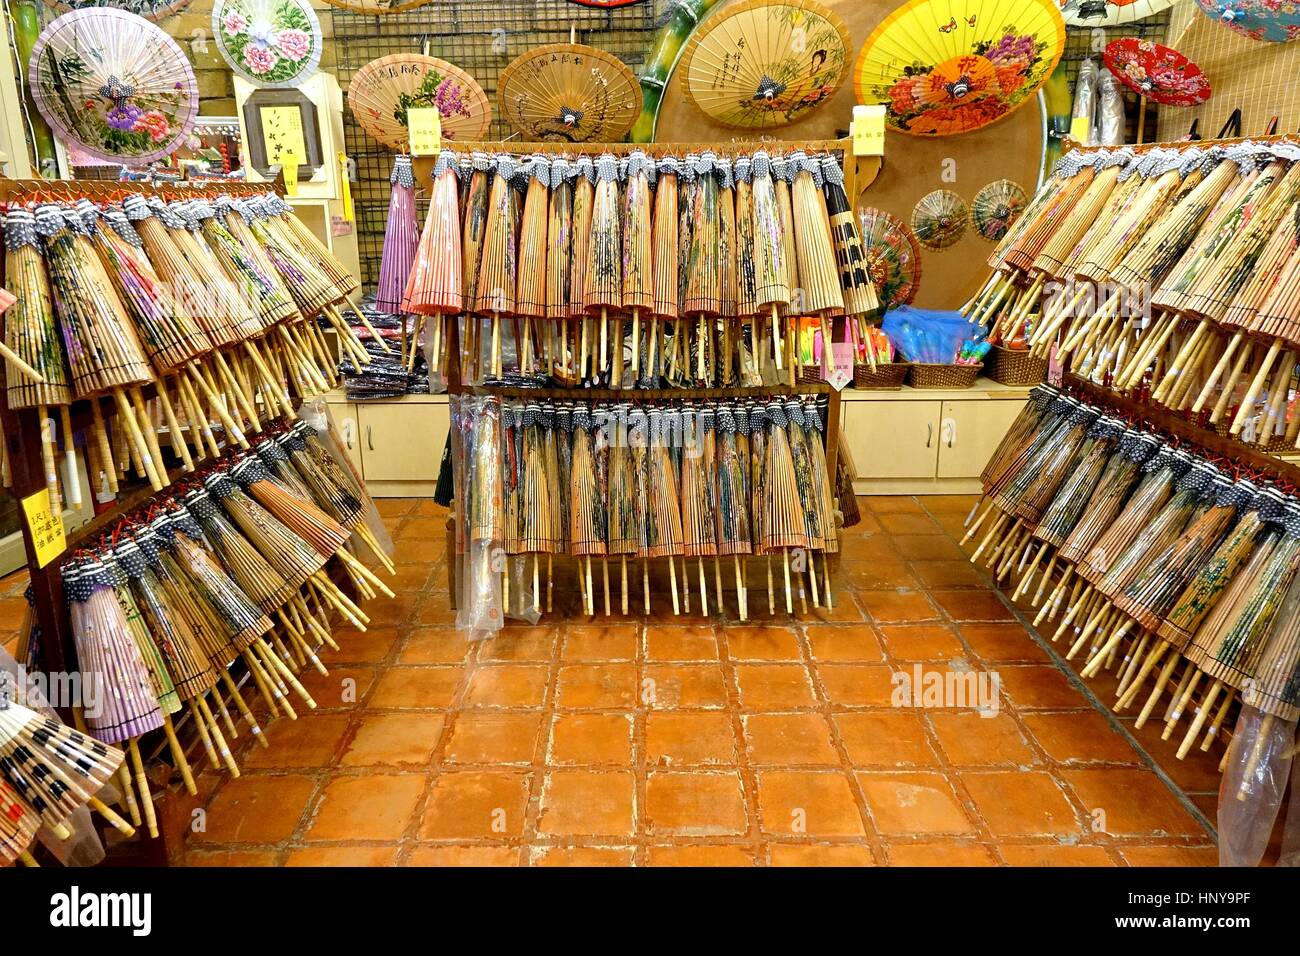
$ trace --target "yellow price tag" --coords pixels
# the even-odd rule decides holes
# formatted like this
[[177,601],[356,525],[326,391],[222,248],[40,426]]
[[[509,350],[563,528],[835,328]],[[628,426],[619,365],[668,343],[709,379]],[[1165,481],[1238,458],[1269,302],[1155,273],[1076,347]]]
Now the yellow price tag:
[[48,487],[34,494],[22,499],[22,507],[31,536],[38,567],[44,567],[66,550],[67,545],[61,514],[53,513]]
[[350,173],[351,165],[345,152],[340,151],[338,155],[341,190],[342,214],[344,219],[351,221],[355,219],[354,209],[350,186]]
[[1071,121],[1069,133],[1070,138],[1083,145],[1087,145],[1089,137],[1090,122],[1087,117],[1074,117]]
[[308,155],[304,135],[301,110],[298,106],[271,106],[260,109],[260,117],[263,140],[268,162],[273,163],[281,161],[281,157],[288,154],[300,157],[300,161]]
[[438,154],[441,147],[441,123],[438,109],[431,108],[411,108],[407,110],[407,123],[410,149],[412,156],[429,156]]
[[291,197],[298,195],[299,171],[299,160],[297,155],[293,153],[282,153],[279,157],[282,173],[284,179],[286,195]]
[[855,106],[851,129],[854,156],[883,156],[884,152],[886,108],[883,104]]

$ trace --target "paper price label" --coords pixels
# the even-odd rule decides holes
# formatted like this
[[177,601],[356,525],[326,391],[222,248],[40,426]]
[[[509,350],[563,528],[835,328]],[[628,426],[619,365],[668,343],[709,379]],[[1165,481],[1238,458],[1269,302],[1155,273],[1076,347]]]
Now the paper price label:
[[855,107],[853,120],[851,124],[851,134],[854,156],[883,156],[884,152],[886,107],[882,104]]
[[298,195],[299,171],[299,159],[297,155],[292,153],[286,153],[279,157],[282,173],[284,179],[286,195],[291,197]]
[[1081,144],[1086,145],[1089,138],[1090,120],[1086,117],[1074,117],[1071,121],[1069,133],[1070,138]]
[[413,156],[430,156],[438,154],[441,147],[441,123],[438,109],[431,108],[411,108],[407,110],[407,123],[410,151]]
[[66,538],[61,514],[56,514],[52,509],[48,488],[22,499],[22,505],[25,517],[32,539],[38,567],[44,567],[66,550]]

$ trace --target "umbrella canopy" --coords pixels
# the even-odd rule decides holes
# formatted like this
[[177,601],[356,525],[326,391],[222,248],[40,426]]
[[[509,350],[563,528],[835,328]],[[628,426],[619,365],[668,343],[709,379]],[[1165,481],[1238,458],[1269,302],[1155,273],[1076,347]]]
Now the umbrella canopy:
[[1083,27],[1113,26],[1138,21],[1161,13],[1174,5],[1175,0],[1061,0],[1060,5],[1062,17],[1067,25]]
[[319,63],[323,44],[320,23],[308,0],[215,0],[212,13],[212,28],[219,53],[233,71],[256,86],[280,88],[297,87],[313,75]]
[[1290,42],[1300,37],[1300,9],[1292,4],[1282,4],[1265,0],[1196,0],[1201,12],[1214,19],[1233,31],[1256,40],[1271,42]]
[[76,144],[95,158],[111,162],[149,163],[170,154],[191,130],[198,112],[198,93],[194,73],[184,52],[161,28],[137,16],[116,9],[91,8],[69,12],[50,23],[38,37],[27,65],[29,85],[39,112],[62,138]]
[[733,128],[772,129],[802,120],[829,102],[849,74],[850,36],[840,17],[814,0],[742,0],[717,11],[693,34],[678,69],[685,96],[711,119]]
[[529,50],[510,63],[500,74],[497,104],[504,118],[526,141],[559,140],[570,142],[611,142],[623,139],[641,111],[642,94],[634,73],[615,55],[592,47],[576,44],[551,44]]
[[863,249],[868,273],[886,309],[913,302],[918,291],[921,275],[921,247],[909,226],[901,220],[882,210],[867,206],[859,211],[858,216],[862,234]]
[[158,21],[169,17],[186,8],[192,0],[46,0],[50,5],[62,10],[70,10],[97,7],[113,7],[153,21]]
[[394,165],[390,177],[391,192],[381,257],[381,265],[376,297],[376,308],[389,313],[400,312],[402,295],[407,284],[420,236],[415,207],[413,171],[409,157],[399,156],[394,158]]
[[968,210],[965,202],[960,195],[950,190],[934,190],[922,198],[913,209],[911,220],[912,228],[917,238],[925,247],[936,250],[946,248],[957,242],[965,233],[968,220]]
[[491,106],[487,96],[473,77],[453,64],[431,56],[401,53],[372,60],[354,74],[348,85],[348,105],[364,130],[378,141],[394,149],[405,150],[409,142],[407,111],[412,108],[435,108],[439,111],[442,137],[449,140],[481,140],[487,132],[492,116]]
[[1107,45],[1103,55],[1105,65],[1120,82],[1140,95],[1163,105],[1188,106],[1205,102],[1211,95],[1210,82],[1198,66],[1175,49],[1147,40],[1131,37],[1125,37],[1113,41]]
[[970,205],[970,223],[976,234],[990,241],[999,241],[1005,236],[1011,225],[1024,211],[1028,198],[1023,188],[1014,182],[1004,179],[987,184],[977,192]]
[[1030,100],[1055,69],[1064,47],[1066,29],[1054,0],[1018,0],[990,9],[962,9],[959,17],[948,0],[911,0],[883,20],[863,45],[854,72],[858,102],[887,104],[887,123],[893,129],[915,135],[937,136],[963,133],[994,123]]

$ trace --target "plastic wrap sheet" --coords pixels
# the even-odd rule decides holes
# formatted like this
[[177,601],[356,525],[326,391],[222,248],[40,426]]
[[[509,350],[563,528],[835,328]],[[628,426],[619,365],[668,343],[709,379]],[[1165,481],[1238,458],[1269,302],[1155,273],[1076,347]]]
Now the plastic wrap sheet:
[[450,401],[451,427],[453,434],[453,458],[458,544],[462,552],[457,620],[457,626],[472,640],[488,639],[503,627],[502,574],[508,570],[502,542],[503,527],[501,437],[501,406],[498,399],[481,396],[451,396]]

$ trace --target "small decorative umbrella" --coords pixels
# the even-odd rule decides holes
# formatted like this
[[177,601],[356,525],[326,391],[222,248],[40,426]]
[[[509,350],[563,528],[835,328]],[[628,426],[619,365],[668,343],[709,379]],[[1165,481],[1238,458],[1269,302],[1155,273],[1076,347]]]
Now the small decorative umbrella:
[[743,0],[720,9],[695,30],[677,68],[686,97],[711,119],[736,129],[772,129],[802,120],[829,102],[848,76],[851,45],[848,30],[838,15],[814,0]]
[[190,132],[198,112],[198,92],[194,73],[184,52],[163,30],[148,21],[121,10],[95,7],[72,11],[53,20],[39,35],[27,65],[29,86],[39,111],[62,138],[75,144],[94,157],[109,162],[146,163],[168,156]]
[[1300,10],[1291,4],[1283,4],[1261,0],[1196,0],[1201,12],[1235,32],[1256,40],[1279,43],[1293,41],[1300,38]]
[[856,94],[860,103],[884,103],[889,128],[914,135],[932,136],[953,135],[977,129],[997,121],[1028,102],[1051,75],[1064,49],[1066,30],[1055,0],[1015,0],[992,9],[954,9],[948,0],[911,0],[885,18],[874,30],[859,53],[854,70]]
[[613,54],[580,44],[550,44],[522,53],[501,72],[498,85],[498,106],[502,115],[526,141],[559,140],[574,143],[619,141],[625,136],[641,111],[642,95],[634,73]]
[[970,205],[970,223],[976,234],[985,239],[995,242],[1000,241],[1005,236],[1011,225],[1024,211],[1028,199],[1024,190],[1017,184],[1009,180],[1003,179],[988,183],[977,192]]
[[915,235],[906,223],[887,212],[873,207],[864,207],[857,213],[862,235],[864,255],[868,272],[886,309],[912,302],[918,292],[921,275],[921,249]]
[[[862,238],[845,190],[843,168],[835,157],[826,154],[821,160],[824,199],[829,218],[830,231],[847,315],[856,318],[857,328],[850,327],[854,340],[865,342],[867,338],[867,314],[875,312],[881,306],[878,291],[866,267]],[[832,339],[828,334],[822,351],[825,364],[829,370]],[[875,366],[875,349],[868,349],[868,357],[873,370]]]
[[382,249],[380,272],[375,301],[378,310],[390,313],[398,313],[420,240],[420,231],[416,216],[413,173],[410,158],[406,156],[396,156],[390,176],[391,193]]
[[211,24],[219,53],[233,71],[256,86],[278,88],[298,87],[315,73],[323,48],[322,30],[318,19],[308,0],[217,0],[213,5]]
[[950,190],[939,189],[927,194],[913,208],[911,220],[912,229],[918,240],[926,248],[937,250],[946,248],[954,244],[964,235],[969,218],[966,204],[960,195]]
[[348,84],[348,105],[359,124],[376,140],[393,149],[406,150],[409,145],[407,111],[412,108],[436,108],[439,112],[442,137],[449,140],[482,140],[491,122],[491,105],[480,85],[470,75],[453,64],[431,56],[400,52],[367,62],[354,74]]
[[1145,123],[1145,99],[1151,99],[1160,104],[1174,106],[1191,106],[1206,102],[1212,93],[1209,80],[1197,65],[1175,49],[1136,37],[1123,37],[1109,42],[1103,54],[1104,65],[1121,83],[1140,96],[1138,142],[1143,142]]

